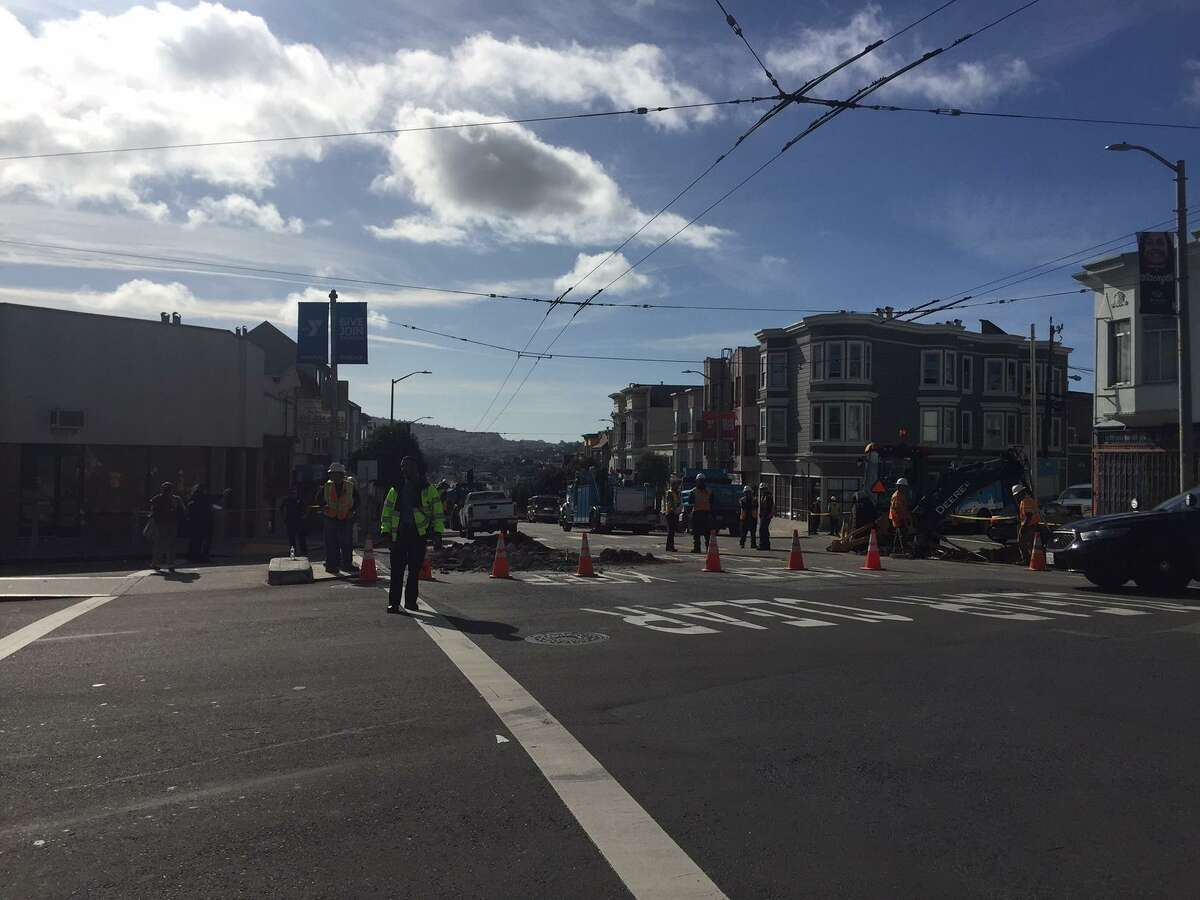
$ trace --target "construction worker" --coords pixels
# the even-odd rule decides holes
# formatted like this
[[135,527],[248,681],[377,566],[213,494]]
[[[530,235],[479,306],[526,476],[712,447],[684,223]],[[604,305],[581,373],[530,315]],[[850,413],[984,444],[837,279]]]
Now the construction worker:
[[814,493],[809,506],[808,523],[808,531],[809,535],[815,535],[819,533],[820,519],[822,513],[821,508],[821,499],[819,494]]
[[680,480],[678,476],[672,476],[663,500],[663,512],[667,531],[666,550],[673,553],[676,549],[675,544],[675,535],[679,510],[681,503],[679,489]]
[[841,508],[840,499],[835,495],[831,494],[828,499],[826,509],[829,520],[829,535],[837,537],[841,527]]
[[758,549],[757,532],[758,500],[751,485],[746,485],[738,502],[739,507],[740,531],[740,547],[745,548],[748,535],[750,540],[752,549]]
[[339,570],[356,575],[359,569],[353,565],[352,544],[352,524],[360,504],[360,495],[354,480],[347,477],[345,466],[339,462],[333,462],[328,471],[329,477],[320,494],[319,503],[323,511],[325,547],[325,569],[331,574],[337,574]]
[[[437,541],[445,529],[444,508],[438,488],[430,484],[420,472],[415,457],[407,456],[401,460],[402,477],[398,485],[390,488],[383,504],[380,523],[380,535],[390,542],[390,580],[387,613],[400,613],[400,598],[403,593],[404,609],[417,610],[418,582],[426,550],[426,537],[432,532]],[[407,583],[404,575],[408,568]]]
[[706,553],[710,544],[711,515],[713,506],[712,491],[707,487],[705,477],[702,473],[696,475],[693,493],[693,500],[691,516],[691,527],[693,538],[693,553],[700,553],[700,542],[702,536]]
[[1040,510],[1036,500],[1023,484],[1012,485],[1012,495],[1018,506],[1018,516],[1019,526],[1017,540],[1021,563],[1027,565],[1031,556],[1035,533],[1038,531],[1041,521]]
[[774,512],[774,504],[773,497],[765,483],[760,483],[759,488],[758,508],[759,522],[759,540],[758,549],[771,551],[769,528]]
[[893,530],[892,554],[896,554],[905,551],[905,541],[911,522],[911,514],[907,494],[908,482],[906,478],[902,477],[897,479],[890,503],[888,516]]

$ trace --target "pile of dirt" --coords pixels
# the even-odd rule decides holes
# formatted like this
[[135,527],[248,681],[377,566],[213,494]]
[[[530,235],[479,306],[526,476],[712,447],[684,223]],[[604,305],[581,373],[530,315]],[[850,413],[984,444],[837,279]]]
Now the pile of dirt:
[[618,563],[622,564],[635,563],[658,563],[663,562],[649,553],[641,553],[632,550],[611,548],[604,548],[594,559],[599,563]]
[[[578,564],[578,554],[569,551],[555,550],[520,531],[505,539],[509,569],[515,571],[539,570],[560,571],[574,571]],[[484,535],[469,541],[458,543],[446,543],[442,552],[434,556],[433,565],[444,572],[459,571],[491,571],[495,557],[497,541],[497,535]]]

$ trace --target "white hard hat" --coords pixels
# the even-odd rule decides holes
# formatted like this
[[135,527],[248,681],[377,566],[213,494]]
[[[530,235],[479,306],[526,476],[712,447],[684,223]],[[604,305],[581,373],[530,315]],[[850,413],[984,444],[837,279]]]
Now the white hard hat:
[[765,490],[768,488],[767,487],[766,483],[760,483],[759,486],[759,490]]
[[1011,492],[1013,496],[1018,496],[1025,492],[1026,490],[1025,486],[1020,484],[1012,485]]
[[905,477],[901,477],[895,482],[896,486],[907,486],[910,484]]
[[752,493],[753,491],[752,487],[750,485],[746,485],[743,489],[743,493]]
[[346,474],[346,468],[341,462],[334,462],[329,467],[328,472],[331,474]]

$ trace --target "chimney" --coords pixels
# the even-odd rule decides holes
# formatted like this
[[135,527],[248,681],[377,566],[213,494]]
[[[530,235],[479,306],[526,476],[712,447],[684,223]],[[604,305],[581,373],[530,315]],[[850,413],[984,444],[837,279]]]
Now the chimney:
[[166,324],[170,324],[170,316],[167,312],[163,311],[160,314],[160,319],[162,323]]
[[181,324],[181,315],[177,312],[172,312],[170,317],[172,325],[177,325]]

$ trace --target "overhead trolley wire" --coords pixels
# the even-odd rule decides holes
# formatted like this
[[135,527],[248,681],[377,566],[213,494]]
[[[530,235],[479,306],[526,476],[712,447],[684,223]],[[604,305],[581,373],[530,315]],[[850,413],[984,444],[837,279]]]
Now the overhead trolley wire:
[[394,135],[519,124],[533,124],[547,122],[650,114],[664,112],[766,102],[776,97],[750,97],[663,106],[647,106],[591,112],[570,113],[484,121],[337,132],[330,132],[299,135],[249,138],[139,146],[31,153],[0,156],[0,162],[176,150],[196,149],[346,138]]

